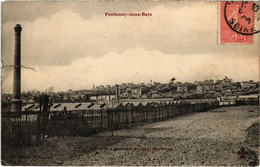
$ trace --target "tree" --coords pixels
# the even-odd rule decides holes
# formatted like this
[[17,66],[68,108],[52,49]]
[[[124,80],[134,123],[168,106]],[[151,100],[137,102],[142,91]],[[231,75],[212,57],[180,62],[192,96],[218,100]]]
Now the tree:
[[172,79],[169,81],[174,82],[176,80],[173,76]]

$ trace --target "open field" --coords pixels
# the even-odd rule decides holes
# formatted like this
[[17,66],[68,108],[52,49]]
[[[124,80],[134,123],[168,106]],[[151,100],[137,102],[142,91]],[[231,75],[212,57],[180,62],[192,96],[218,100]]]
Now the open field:
[[[13,151],[2,150],[2,164],[15,165],[91,165],[99,166],[100,165],[179,165],[227,165],[231,166],[244,165],[257,165],[259,154],[259,124],[254,123],[259,121],[259,111],[258,106],[237,106],[233,107],[225,107],[213,110],[226,111],[228,112],[204,112],[176,118],[171,120],[146,125],[136,128],[115,131],[113,137],[111,137],[111,132],[105,132],[89,137],[70,137],[49,139],[40,146],[27,147]],[[239,157],[237,153],[243,146],[248,152],[245,159]]]

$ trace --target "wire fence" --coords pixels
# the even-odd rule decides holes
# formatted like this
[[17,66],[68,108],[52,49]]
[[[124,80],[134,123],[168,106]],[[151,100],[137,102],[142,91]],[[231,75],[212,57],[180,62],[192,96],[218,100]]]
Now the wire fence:
[[189,114],[196,112],[201,112],[218,107],[218,101],[214,102],[199,102],[193,104],[189,102],[171,103],[150,103],[144,106],[135,106],[131,105],[127,106],[118,106],[117,108],[109,109],[70,111],[39,112],[31,111],[26,111],[18,113],[8,112],[2,113],[2,124],[1,128],[2,136],[2,147],[8,147],[12,146],[16,147],[22,145],[22,146],[34,144],[41,144],[44,140],[64,136],[87,136],[106,130],[111,130],[112,134],[114,130],[135,127],[148,123],[162,121]]

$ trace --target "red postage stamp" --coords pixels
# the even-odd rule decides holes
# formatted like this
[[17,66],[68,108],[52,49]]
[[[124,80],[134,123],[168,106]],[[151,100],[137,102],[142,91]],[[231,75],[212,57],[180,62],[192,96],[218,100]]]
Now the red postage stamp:
[[236,1],[235,2],[231,1],[226,1],[228,2],[220,2],[220,25],[219,42],[220,44],[231,43],[253,44],[253,35],[260,32],[257,28],[256,30],[255,23],[254,25],[256,19],[255,16],[258,11],[259,13],[259,5],[255,2],[248,2],[244,1],[240,2]]

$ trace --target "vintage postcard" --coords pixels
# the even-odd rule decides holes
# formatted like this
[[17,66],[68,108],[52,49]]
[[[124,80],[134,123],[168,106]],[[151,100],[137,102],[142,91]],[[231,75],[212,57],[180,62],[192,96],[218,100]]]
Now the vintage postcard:
[[1,3],[1,152],[1,164],[5,166],[259,166],[259,101],[260,3],[255,1],[109,1],[7,1]]

